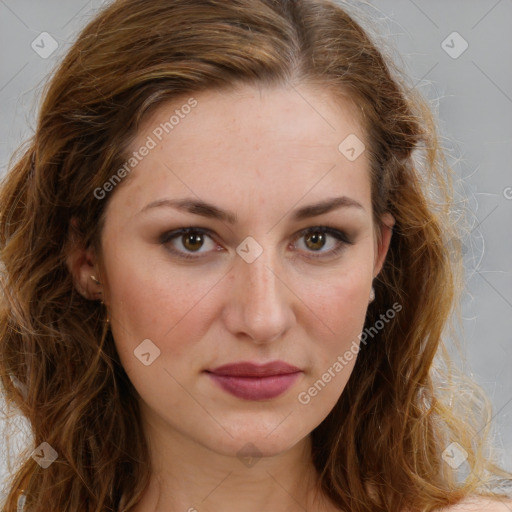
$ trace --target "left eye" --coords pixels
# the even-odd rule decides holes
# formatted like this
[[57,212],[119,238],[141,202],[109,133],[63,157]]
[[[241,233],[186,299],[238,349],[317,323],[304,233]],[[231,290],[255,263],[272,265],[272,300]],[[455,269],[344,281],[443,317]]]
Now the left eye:
[[[336,255],[343,249],[345,245],[352,244],[347,235],[343,232],[328,226],[320,226],[304,229],[293,240],[304,239],[307,252],[319,253],[306,256],[312,258],[319,258]],[[160,243],[166,246],[170,252],[182,258],[189,259],[197,259],[201,256],[194,256],[192,253],[203,254],[210,251],[198,251],[204,246],[205,238],[209,238],[215,247],[215,243],[212,238],[211,231],[203,228],[193,227],[179,229],[165,233],[160,238]],[[335,240],[332,248],[326,251],[322,251],[326,244],[329,237]],[[179,242],[183,249],[177,248],[175,242]]]
[[[306,247],[313,250],[313,252],[319,252],[319,255],[314,254],[308,257],[317,258],[336,255],[348,244],[352,244],[345,233],[334,228],[326,226],[320,226],[318,227],[308,228],[299,234],[298,239],[304,239]],[[331,250],[319,251],[325,247],[328,237],[333,238],[335,241]]]

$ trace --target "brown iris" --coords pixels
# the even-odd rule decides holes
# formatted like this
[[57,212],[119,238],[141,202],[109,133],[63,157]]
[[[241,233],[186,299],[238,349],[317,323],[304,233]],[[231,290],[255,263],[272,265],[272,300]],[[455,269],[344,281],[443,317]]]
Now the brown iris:
[[192,233],[183,235],[183,244],[186,249],[192,251],[200,249],[203,243],[203,235],[199,233]]
[[[306,243],[310,249],[317,250],[322,248],[325,244],[325,235],[320,232],[314,232],[307,234],[305,237]],[[308,241],[312,241],[312,243],[314,247],[308,245]]]

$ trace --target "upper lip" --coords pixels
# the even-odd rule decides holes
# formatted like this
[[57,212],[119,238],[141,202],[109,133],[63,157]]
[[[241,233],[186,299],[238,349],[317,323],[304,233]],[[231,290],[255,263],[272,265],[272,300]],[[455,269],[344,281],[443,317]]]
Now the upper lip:
[[282,361],[274,361],[263,364],[241,361],[242,362],[229,363],[207,371],[217,375],[228,376],[251,377],[259,377],[290,374],[303,371],[301,369]]

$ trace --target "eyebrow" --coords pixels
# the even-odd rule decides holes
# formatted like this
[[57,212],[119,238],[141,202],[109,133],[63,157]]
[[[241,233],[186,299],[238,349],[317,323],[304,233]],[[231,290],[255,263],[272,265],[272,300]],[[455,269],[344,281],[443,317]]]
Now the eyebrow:
[[[184,198],[182,199],[162,199],[154,201],[142,208],[141,213],[154,208],[163,207],[168,207],[209,218],[215,219],[235,225],[238,221],[238,216],[234,213],[220,208],[204,201],[193,198]],[[296,222],[304,219],[321,215],[340,208],[354,207],[364,211],[365,209],[362,204],[355,200],[346,196],[342,196],[332,198],[313,204],[305,206],[294,211],[292,218]]]

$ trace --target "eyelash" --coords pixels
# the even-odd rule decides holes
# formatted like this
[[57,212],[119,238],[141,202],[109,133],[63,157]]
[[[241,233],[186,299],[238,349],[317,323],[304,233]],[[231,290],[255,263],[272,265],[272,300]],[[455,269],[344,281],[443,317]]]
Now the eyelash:
[[[339,243],[335,248],[327,252],[321,253],[318,255],[313,254],[308,258],[317,259],[322,259],[328,257],[333,257],[337,255],[344,249],[346,245],[352,245],[354,244],[345,233],[331,226],[325,225],[307,228],[299,232],[294,240],[298,240],[306,235],[313,233],[325,233],[337,239]],[[164,245],[181,236],[192,233],[206,235],[212,238],[213,231],[203,228],[189,226],[191,227],[183,228],[164,233],[160,238],[160,243]],[[191,260],[198,260],[204,256],[192,256],[188,253],[181,252],[171,247],[167,247],[167,250],[181,258]]]

